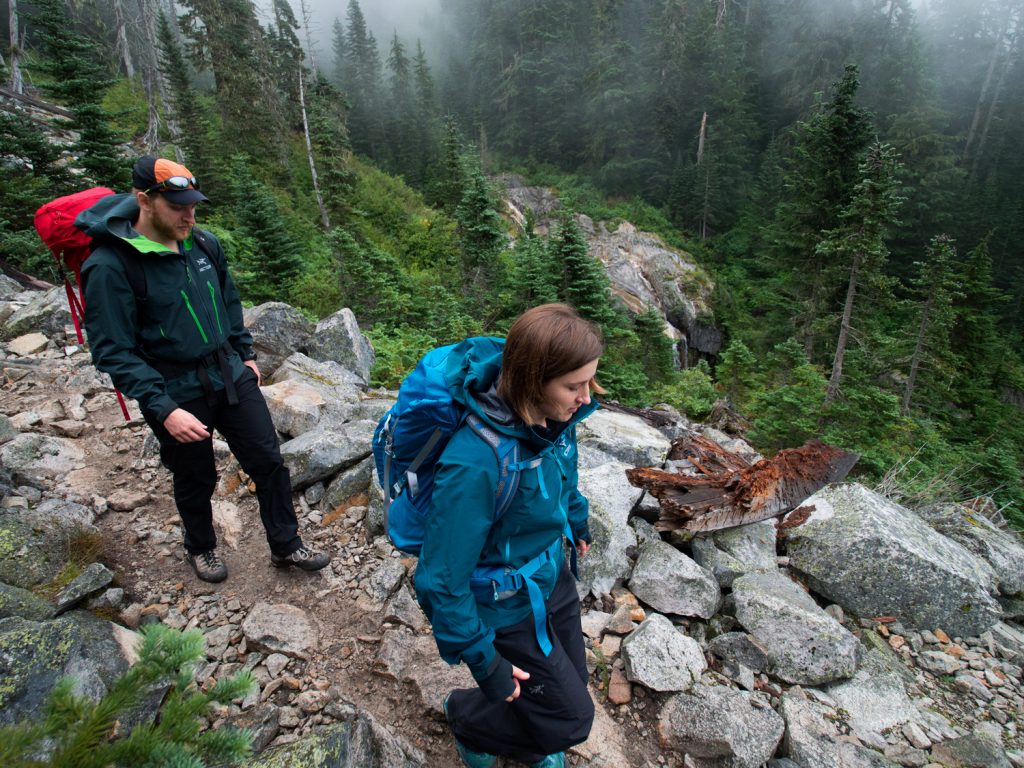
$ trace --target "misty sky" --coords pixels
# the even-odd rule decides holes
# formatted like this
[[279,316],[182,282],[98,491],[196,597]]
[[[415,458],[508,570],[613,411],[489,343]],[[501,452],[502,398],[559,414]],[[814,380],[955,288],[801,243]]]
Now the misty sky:
[[[419,36],[427,47],[432,13],[439,5],[439,0],[360,0],[360,5],[369,27],[377,39],[383,61],[386,57],[394,29],[412,53],[415,49],[415,40]],[[311,26],[318,63],[328,70],[332,64],[331,39],[333,22],[337,18],[345,25],[349,0],[307,0],[307,6],[314,20]],[[299,0],[289,0],[297,17],[301,14]],[[257,0],[257,6],[264,9],[269,8],[268,0]],[[265,20],[270,17],[266,12],[261,16]]]

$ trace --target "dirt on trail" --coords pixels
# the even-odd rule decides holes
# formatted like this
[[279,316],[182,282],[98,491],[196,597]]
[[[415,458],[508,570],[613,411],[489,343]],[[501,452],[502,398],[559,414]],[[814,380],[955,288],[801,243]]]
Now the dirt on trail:
[[[297,492],[294,497],[303,541],[332,555],[332,565],[317,574],[272,567],[255,496],[224,444],[217,446],[219,481],[214,503],[221,555],[230,574],[220,585],[201,582],[183,559],[180,520],[174,507],[171,475],[160,463],[156,442],[133,402],[129,406],[134,418],[126,423],[111,391],[70,394],[63,388],[75,371],[56,366],[11,376],[8,369],[0,392],[0,412],[10,416],[33,411],[41,417],[30,429],[71,439],[86,453],[83,464],[44,492],[89,506],[99,512],[96,523],[103,540],[101,560],[116,573],[116,584],[126,592],[121,618],[128,624],[158,620],[178,629],[197,628],[207,633],[230,624],[221,634],[229,644],[205,665],[210,680],[243,669],[249,653],[239,626],[254,606],[260,603],[285,604],[302,609],[319,627],[319,647],[305,660],[292,658],[275,680],[261,679],[261,699],[287,711],[271,744],[289,743],[319,725],[332,722],[330,711],[300,708],[295,701],[305,691],[326,692],[331,700],[348,702],[373,715],[387,730],[424,752],[428,768],[447,768],[461,764],[437,702],[427,706],[413,684],[390,677],[377,659],[383,637],[394,625],[385,621],[383,606],[368,596],[370,577],[383,561],[398,556],[384,541],[369,539],[363,506],[321,512]],[[625,726],[634,749],[641,743],[646,760],[665,764],[647,730],[626,718]],[[213,714],[214,727],[246,714],[235,709]],[[82,428],[67,429],[70,411],[88,412]],[[569,765],[588,765],[583,753],[569,755]]]

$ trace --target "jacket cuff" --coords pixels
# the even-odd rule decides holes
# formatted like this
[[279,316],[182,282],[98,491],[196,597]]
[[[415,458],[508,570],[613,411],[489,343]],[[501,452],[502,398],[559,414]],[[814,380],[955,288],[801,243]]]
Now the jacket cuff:
[[167,417],[175,410],[179,407],[177,403],[165,395],[158,398],[144,410],[155,418],[161,425]]
[[487,699],[492,702],[502,701],[512,695],[515,689],[515,682],[512,676],[512,669],[513,665],[499,654],[496,654],[484,678],[477,680],[478,686]]
[[592,543],[592,536],[587,523],[576,526],[573,532],[575,541],[577,542],[582,541],[586,542],[588,545]]

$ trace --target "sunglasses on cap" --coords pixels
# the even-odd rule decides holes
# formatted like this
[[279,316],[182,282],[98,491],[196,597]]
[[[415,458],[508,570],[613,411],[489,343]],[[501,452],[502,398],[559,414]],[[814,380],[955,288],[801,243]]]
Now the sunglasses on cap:
[[194,176],[173,176],[145,190],[144,193],[148,195],[153,192],[168,191],[181,191],[189,189],[198,189],[197,181]]

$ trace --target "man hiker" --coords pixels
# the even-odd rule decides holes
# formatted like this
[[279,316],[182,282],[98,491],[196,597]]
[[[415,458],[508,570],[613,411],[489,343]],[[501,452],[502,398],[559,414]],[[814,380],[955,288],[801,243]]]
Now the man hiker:
[[329,555],[306,547],[299,536],[289,473],[281,458],[276,432],[259,386],[261,380],[251,335],[244,325],[239,294],[228,271],[223,250],[214,236],[195,227],[195,205],[206,200],[191,172],[180,164],[146,155],[134,163],[132,192],[104,198],[78,216],[76,223],[94,238],[95,249],[82,268],[86,311],[85,322],[94,363],[127,396],[137,401],[144,417],[159,441],[162,462],[172,473],[175,502],[183,523],[185,557],[200,579],[215,583],[227,578],[227,568],[217,553],[210,503],[217,479],[212,438],[214,428],[223,435],[243,470],[253,479],[274,566],[316,571],[330,563]]

